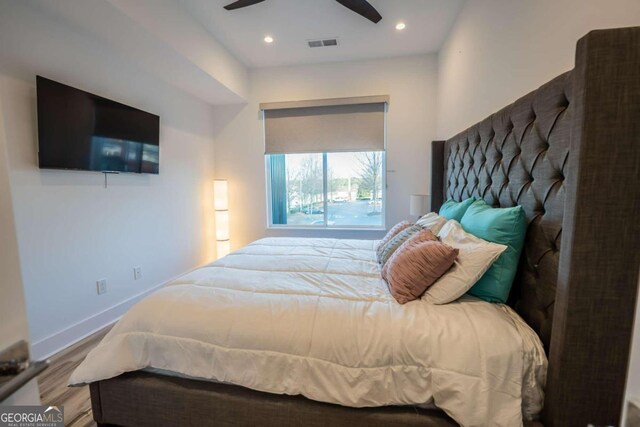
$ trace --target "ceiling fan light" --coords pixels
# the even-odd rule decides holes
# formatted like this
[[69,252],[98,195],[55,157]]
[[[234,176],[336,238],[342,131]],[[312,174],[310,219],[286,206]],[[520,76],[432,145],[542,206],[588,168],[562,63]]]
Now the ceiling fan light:
[[268,43],[272,43],[274,40],[272,36],[267,35],[267,36],[264,37],[264,42]]
[[404,22],[400,22],[396,24],[395,28],[400,31],[406,28],[406,24]]

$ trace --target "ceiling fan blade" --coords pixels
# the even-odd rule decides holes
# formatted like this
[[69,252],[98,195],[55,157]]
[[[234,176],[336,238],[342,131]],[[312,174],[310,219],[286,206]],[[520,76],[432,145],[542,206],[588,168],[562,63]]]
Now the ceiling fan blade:
[[253,5],[265,1],[263,0],[238,0],[225,6],[223,7],[227,10],[233,10]]
[[351,10],[357,13],[375,23],[379,22],[383,18],[378,12],[368,1],[364,0],[335,0],[339,3]]

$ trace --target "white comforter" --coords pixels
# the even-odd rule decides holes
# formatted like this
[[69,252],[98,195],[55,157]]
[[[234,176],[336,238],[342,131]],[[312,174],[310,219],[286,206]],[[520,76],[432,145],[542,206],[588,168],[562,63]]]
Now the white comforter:
[[401,306],[391,296],[375,262],[374,241],[355,240],[268,238],[258,241],[218,261],[188,274],[146,298],[131,309],[73,373],[69,384],[77,385],[114,377],[124,372],[152,368],[187,376],[231,383],[266,392],[303,395],[315,400],[356,407],[434,403],[462,425],[516,426],[522,424],[523,413],[530,415],[540,410],[546,362],[541,345],[534,333],[509,308],[466,297],[455,303],[438,306],[419,300]]

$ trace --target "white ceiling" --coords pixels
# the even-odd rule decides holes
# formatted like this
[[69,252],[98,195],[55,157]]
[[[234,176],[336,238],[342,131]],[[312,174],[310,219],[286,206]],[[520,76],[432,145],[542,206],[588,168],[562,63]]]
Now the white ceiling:
[[[463,5],[465,0],[369,0],[384,18],[376,25],[333,0],[268,0],[252,6],[233,11],[227,11],[222,7],[234,0],[176,0],[183,7],[240,61],[252,68],[335,61],[398,56],[438,51]],[[338,47],[309,48],[305,40],[338,37],[340,43]],[[398,32],[394,26],[400,21],[406,22],[406,29]],[[271,35],[275,41],[269,45],[262,40],[267,35]]]

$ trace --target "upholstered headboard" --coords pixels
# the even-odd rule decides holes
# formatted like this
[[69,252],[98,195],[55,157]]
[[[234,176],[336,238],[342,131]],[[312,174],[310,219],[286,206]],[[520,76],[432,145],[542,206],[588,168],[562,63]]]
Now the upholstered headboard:
[[[445,141],[434,141],[432,147],[432,208],[436,211],[445,199],[461,201],[473,195],[496,207],[523,206],[529,224],[518,271],[509,302],[539,335],[549,354],[549,370],[543,422],[549,426],[619,425],[637,288],[640,259],[640,228],[637,217],[640,212],[640,28],[593,31],[578,42],[575,69],[561,75],[470,128]],[[626,231],[613,233],[611,227],[620,227]]]
[[540,336],[545,344],[549,345],[557,280],[565,197],[565,177],[570,148],[572,75],[569,71],[463,132],[445,142],[444,195],[446,199],[463,200],[472,196],[483,199],[495,207],[509,207],[520,205],[524,208],[529,225],[518,275],[515,281],[512,296],[515,308]]

